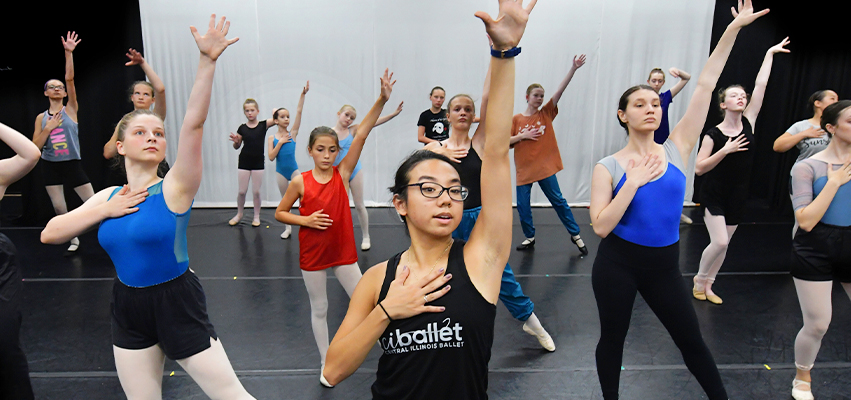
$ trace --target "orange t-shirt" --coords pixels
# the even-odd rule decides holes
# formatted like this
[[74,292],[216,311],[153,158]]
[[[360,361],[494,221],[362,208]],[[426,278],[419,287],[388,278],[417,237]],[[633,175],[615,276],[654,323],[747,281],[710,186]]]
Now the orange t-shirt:
[[523,140],[514,145],[514,155],[516,174],[516,185],[520,186],[536,182],[552,176],[563,169],[562,161],[552,125],[554,119],[558,113],[558,109],[551,98],[538,112],[531,116],[520,114],[514,115],[512,123],[512,136],[518,135],[522,130],[528,127],[537,127],[543,131],[543,135],[539,137],[537,141],[531,140]]

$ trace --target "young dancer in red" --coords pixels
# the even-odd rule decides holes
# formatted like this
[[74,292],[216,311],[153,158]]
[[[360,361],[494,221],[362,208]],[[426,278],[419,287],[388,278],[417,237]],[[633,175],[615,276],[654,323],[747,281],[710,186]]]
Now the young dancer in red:
[[[349,180],[353,173],[367,137],[377,120],[392,91],[393,86],[392,75],[386,69],[381,81],[381,93],[375,104],[355,131],[349,152],[337,166],[332,166],[340,149],[338,137],[333,129],[323,126],[315,128],[310,135],[307,151],[316,164],[313,170],[294,176],[276,211],[275,217],[278,221],[291,225],[299,225],[300,265],[310,301],[312,326],[323,369],[329,342],[327,319],[328,301],[326,291],[327,271],[330,267],[350,297],[362,275],[357,263],[358,259],[348,196]],[[300,203],[300,215],[293,215],[290,210],[297,199]],[[320,374],[320,381],[323,385],[330,386],[322,379]]]

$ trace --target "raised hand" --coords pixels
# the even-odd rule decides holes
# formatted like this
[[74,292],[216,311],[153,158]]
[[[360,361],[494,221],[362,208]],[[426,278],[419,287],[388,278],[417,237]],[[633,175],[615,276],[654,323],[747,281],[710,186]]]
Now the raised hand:
[[636,183],[639,188],[655,178],[663,172],[662,162],[658,156],[654,154],[648,154],[643,159],[636,163],[634,160],[629,160],[626,170],[627,181],[631,181]]
[[518,45],[524,33],[528,19],[530,13],[538,0],[531,0],[525,9],[522,5],[522,0],[499,0],[499,13],[497,18],[493,20],[487,12],[480,11],[476,12],[475,16],[480,19],[485,25],[486,30],[493,43],[494,50],[508,50]]
[[76,33],[76,32],[69,31],[66,36],[61,38],[64,48],[66,52],[73,52],[77,46],[81,41]]
[[407,318],[427,312],[442,312],[446,308],[441,306],[427,306],[426,303],[440,298],[450,290],[450,285],[442,286],[452,278],[451,274],[443,275],[444,269],[433,271],[421,279],[412,278],[410,269],[405,265],[390,284],[385,298],[381,304],[393,320]]
[[395,112],[397,114],[401,113],[403,109],[403,106],[404,102],[400,102],[400,103],[397,108]]
[[235,143],[241,143],[242,139],[242,137],[240,134],[236,134],[231,132],[229,135],[229,140],[230,140]]
[[141,65],[145,63],[145,61],[141,53],[134,49],[130,48],[125,55],[128,57],[129,61],[125,63],[125,66]]
[[574,69],[578,69],[583,66],[586,62],[586,54],[582,54],[578,56],[574,56],[573,61],[573,67]]
[[52,131],[61,125],[62,121],[61,113],[51,117],[48,117],[48,121],[46,122],[45,127],[49,132]]
[[210,20],[208,30],[203,36],[199,34],[198,30],[194,26],[190,26],[190,30],[202,55],[207,57],[214,61],[219,57],[226,48],[239,40],[239,38],[227,39],[226,36],[229,30],[230,23],[224,16],[216,24],[216,15],[212,14]]
[[306,83],[306,85],[304,86],[302,94],[307,94],[309,90],[309,79]]
[[680,76],[680,70],[677,68],[673,67],[668,70],[670,76],[674,78],[679,78]]
[[834,171],[832,165],[828,165],[828,169],[827,174],[828,181],[833,181],[840,186],[851,181],[851,161],[847,161]]
[[780,53],[781,52],[786,53],[790,53],[790,50],[789,50],[783,47],[789,44],[790,44],[789,37],[786,37],[778,44],[768,49],[767,53],[772,54]]
[[747,147],[746,147],[749,143],[746,138],[743,134],[734,139],[730,137],[721,150],[725,154],[731,154],[737,152],[744,151],[748,151]]
[[770,10],[768,8],[755,13],[752,4],[752,0],[738,0],[738,9],[731,7],[731,11],[734,19],[731,25],[735,24],[735,26],[742,27],[747,26],[757,19],[767,14]]
[[141,189],[131,192],[128,186],[124,185],[112,198],[103,205],[108,218],[118,218],[138,211],[137,205],[144,201],[148,194],[147,188]]
[[320,209],[308,216],[304,226],[315,229],[321,230],[325,230],[332,225],[333,221],[328,214],[323,214],[324,209]]
[[[389,69],[385,69],[384,75],[380,79],[380,88],[381,92],[380,97],[385,100],[385,101],[389,99],[396,81],[392,79],[393,73],[389,72]],[[402,105],[401,103],[398,108],[401,112]]]

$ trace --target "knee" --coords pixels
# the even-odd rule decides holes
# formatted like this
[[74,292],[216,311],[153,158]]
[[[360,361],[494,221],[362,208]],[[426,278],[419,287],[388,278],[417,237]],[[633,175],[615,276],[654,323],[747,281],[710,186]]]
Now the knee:
[[311,313],[312,317],[321,319],[325,319],[327,317],[328,305],[327,299],[326,301],[321,301],[311,302]]
[[803,328],[804,332],[816,338],[821,339],[826,333],[828,329],[830,322],[830,318],[813,321],[806,321]]

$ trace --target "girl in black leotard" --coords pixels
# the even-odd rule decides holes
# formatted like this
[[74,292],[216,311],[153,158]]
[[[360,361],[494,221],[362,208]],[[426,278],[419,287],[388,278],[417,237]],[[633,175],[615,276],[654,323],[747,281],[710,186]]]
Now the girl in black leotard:
[[705,209],[705,223],[710,236],[710,243],[703,252],[699,266],[699,272],[694,278],[693,297],[699,300],[707,300],[715,304],[721,304],[723,300],[712,291],[712,285],[725,258],[728,245],[741,219],[747,197],[753,160],[753,152],[748,151],[750,143],[754,140],[753,129],[762,104],[773,61],[773,55],[780,52],[789,53],[784,47],[790,41],[786,38],[768,50],[756,79],[755,88],[750,99],[741,85],[735,85],[719,90],[718,95],[720,108],[724,115],[724,121],[706,132],[696,159],[695,170],[696,175],[706,175],[700,191],[701,204]]
[[499,1],[500,20],[495,21],[482,11],[478,13],[493,41],[496,56],[508,54],[506,58],[492,58],[487,140],[482,155],[482,211],[468,243],[453,242],[452,233],[460,224],[466,192],[460,184],[460,178],[451,161],[432,152],[415,152],[397,170],[393,201],[397,211],[404,220],[411,239],[411,247],[388,261],[374,266],[365,273],[354,292],[348,312],[329,349],[324,374],[332,385],[354,373],[378,340],[383,350],[372,392],[374,399],[451,398],[482,399],[487,397],[487,368],[493,336],[495,309],[502,273],[510,251],[512,210],[509,146],[514,89],[514,50],[522,35],[534,0],[524,9],[520,1]]
[[264,147],[266,131],[274,125],[274,119],[270,118],[261,121],[257,120],[259,109],[256,100],[249,98],[243,104],[244,113],[248,121],[239,127],[236,134],[230,132],[230,139],[233,143],[233,149],[243,148],[239,155],[238,170],[238,181],[237,214],[228,223],[232,226],[237,225],[243,217],[244,207],[249,182],[252,182],[252,195],[254,214],[251,226],[260,227],[260,213],[262,200],[260,190],[262,183],[265,166]]

